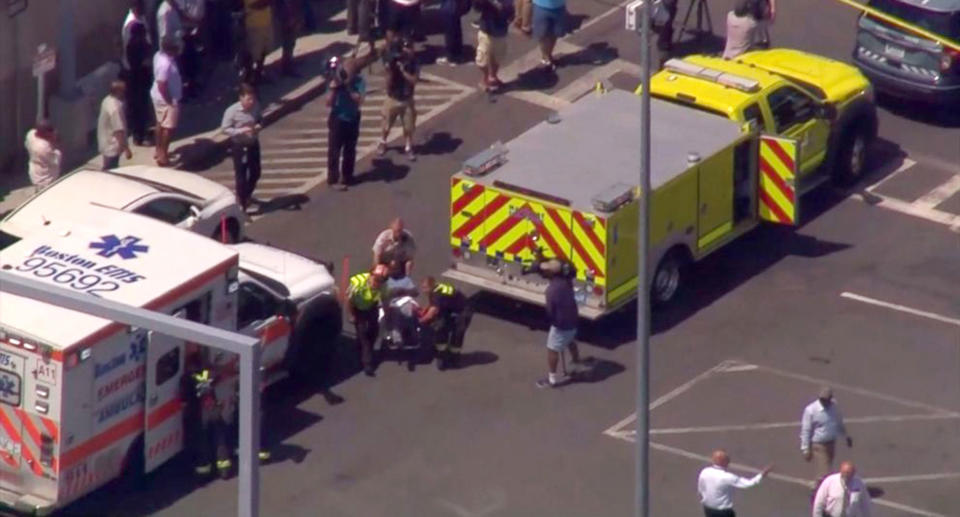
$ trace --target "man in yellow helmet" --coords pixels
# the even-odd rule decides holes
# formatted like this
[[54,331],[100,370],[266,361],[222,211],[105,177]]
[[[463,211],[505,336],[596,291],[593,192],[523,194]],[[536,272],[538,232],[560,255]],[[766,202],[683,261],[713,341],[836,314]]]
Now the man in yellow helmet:
[[184,403],[183,415],[185,444],[192,458],[195,473],[199,476],[206,477],[213,473],[214,452],[216,457],[217,472],[223,477],[229,476],[232,465],[226,443],[225,431],[214,389],[215,377],[209,366],[205,363],[203,355],[204,349],[195,345],[191,345],[187,352],[185,362],[185,372],[181,379],[181,399]]
[[435,346],[437,353],[437,367],[441,370],[458,367],[465,333],[472,317],[472,311],[465,296],[451,284],[436,281],[431,275],[422,280],[421,291],[428,296],[429,304],[422,312],[419,323],[424,326],[429,325],[435,332]]
[[373,378],[375,369],[373,353],[373,348],[379,333],[378,317],[384,281],[387,275],[387,268],[383,265],[377,265],[369,272],[358,273],[350,278],[347,293],[347,304],[351,321],[355,326],[357,341],[359,345],[364,373]]

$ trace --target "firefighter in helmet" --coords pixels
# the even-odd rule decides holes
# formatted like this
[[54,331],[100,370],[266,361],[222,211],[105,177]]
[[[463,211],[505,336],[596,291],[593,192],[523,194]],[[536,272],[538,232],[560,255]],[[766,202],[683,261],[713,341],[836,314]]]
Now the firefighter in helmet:
[[204,348],[188,343],[185,364],[185,372],[181,379],[181,399],[184,403],[183,418],[185,437],[185,443],[191,457],[195,473],[200,476],[208,476],[213,472],[214,452],[216,456],[216,468],[221,477],[228,477],[232,466],[225,440],[225,431],[214,389],[215,378],[204,357]]
[[356,338],[360,347],[361,357],[364,373],[368,376],[374,376],[375,367],[373,353],[374,344],[379,334],[379,310],[384,282],[387,276],[387,267],[383,265],[376,265],[371,271],[359,273],[350,277],[347,295],[350,318],[356,329]]
[[428,276],[421,282],[421,292],[428,296],[429,304],[422,312],[420,318],[420,324],[424,326],[430,326],[436,335],[434,339],[437,356],[437,367],[441,370],[458,367],[465,333],[472,317],[472,311],[465,295],[450,284],[436,281],[432,276]]

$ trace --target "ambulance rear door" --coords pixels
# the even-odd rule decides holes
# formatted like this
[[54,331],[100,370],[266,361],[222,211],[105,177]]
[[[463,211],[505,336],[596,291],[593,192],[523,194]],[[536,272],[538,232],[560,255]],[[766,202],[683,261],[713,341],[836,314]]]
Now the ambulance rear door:
[[[145,472],[151,472],[181,450],[183,441],[180,390],[183,367],[183,340],[153,331],[133,334],[144,338],[132,342],[132,347],[145,346],[147,355],[145,429],[144,437],[145,457]],[[175,316],[183,317],[183,311],[179,311]]]
[[24,474],[21,470],[23,460],[37,461],[29,456],[29,449],[23,448],[23,425],[16,412],[22,411],[21,406],[23,402],[22,382],[25,369],[25,359],[19,355],[0,349],[0,489],[22,494],[24,487]]

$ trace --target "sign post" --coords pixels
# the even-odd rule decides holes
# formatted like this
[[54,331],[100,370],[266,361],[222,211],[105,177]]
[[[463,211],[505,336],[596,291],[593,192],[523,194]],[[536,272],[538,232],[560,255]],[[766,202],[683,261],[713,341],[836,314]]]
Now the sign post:
[[45,74],[56,67],[56,54],[55,50],[45,44],[38,45],[37,52],[33,60],[33,76],[37,78],[37,118],[43,118],[46,116],[45,101],[46,95]]

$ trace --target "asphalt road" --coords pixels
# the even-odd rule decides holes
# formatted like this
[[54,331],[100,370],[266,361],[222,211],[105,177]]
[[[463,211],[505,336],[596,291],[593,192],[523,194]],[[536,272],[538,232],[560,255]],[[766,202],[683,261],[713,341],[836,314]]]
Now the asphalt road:
[[[797,452],[797,419],[822,382],[832,383],[856,444],[839,455],[854,460],[879,498],[875,516],[957,516],[960,456],[960,235],[945,225],[895,203],[864,203],[849,192],[826,188],[804,199],[804,223],[796,229],[762,227],[698,265],[693,287],[675,309],[654,315],[652,345],[652,516],[699,515],[694,479],[712,448],[724,446],[745,469],[775,463],[777,476],[736,499],[741,514],[790,517],[809,514],[807,480],[813,473]],[[413,372],[388,361],[372,380],[356,373],[348,341],[342,347],[343,364],[332,390],[345,401],[334,406],[315,390],[289,386],[274,393],[278,408],[273,414],[276,460],[262,469],[262,515],[401,516],[630,516],[635,484],[630,429],[635,387],[633,317],[629,312],[580,329],[583,350],[599,362],[587,381],[547,392],[532,385],[545,371],[542,311],[482,294],[475,299],[480,309],[467,336],[466,368],[446,373],[424,364]],[[393,216],[403,216],[418,241],[417,275],[438,273],[447,267],[448,179],[462,161],[493,142],[514,137],[550,114],[549,96],[564,98],[577,92],[576,80],[611,62],[622,70],[615,82],[628,84],[638,56],[636,36],[624,33],[620,13],[602,17],[611,4],[573,0],[569,11],[584,14],[582,29],[567,40],[582,48],[554,78],[525,73],[516,91],[493,100],[477,92],[450,106],[422,127],[420,158],[415,164],[396,154],[358,164],[364,182],[344,194],[316,188],[300,210],[268,212],[248,228],[252,238],[339,261],[348,256],[352,271],[368,265],[373,237]],[[890,176],[877,194],[912,205],[960,172],[960,123],[901,107],[882,111],[881,135],[886,143],[876,155],[873,174],[855,192]],[[236,480],[195,487],[174,463],[154,476],[145,491],[105,490],[73,507],[69,515],[234,515]],[[828,0],[783,2],[773,33],[775,43],[848,59],[853,39],[854,13]],[[478,78],[473,67],[428,68],[430,72],[472,87]],[[533,44],[511,34],[511,59],[523,60]],[[716,32],[731,1],[709,1]]]

